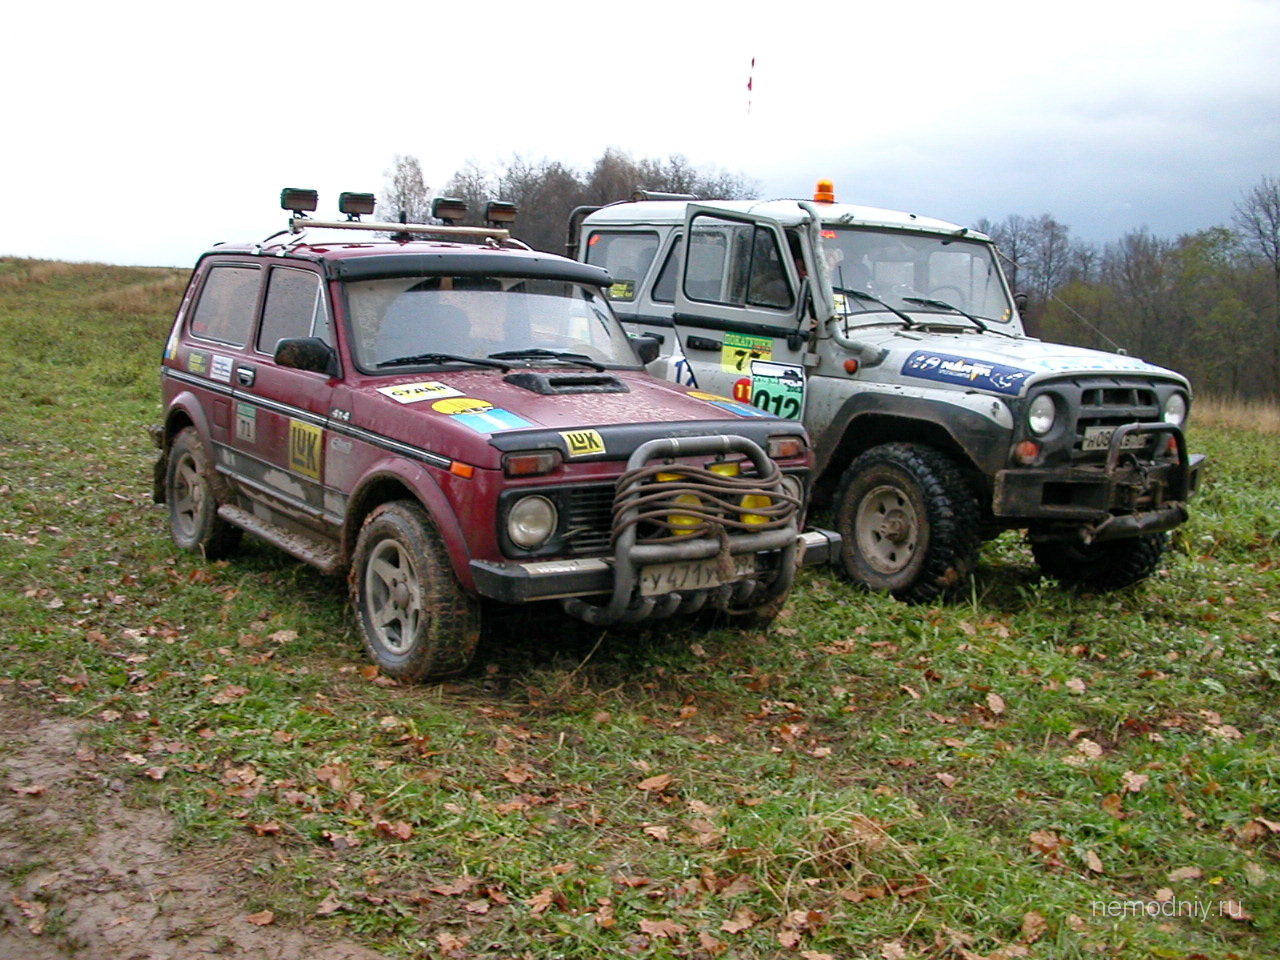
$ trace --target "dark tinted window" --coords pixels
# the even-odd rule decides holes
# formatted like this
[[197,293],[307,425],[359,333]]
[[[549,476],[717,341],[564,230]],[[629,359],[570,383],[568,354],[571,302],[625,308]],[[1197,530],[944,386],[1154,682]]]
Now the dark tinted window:
[[242,347],[248,341],[257,305],[261,271],[254,266],[218,265],[211,268],[206,278],[190,323],[190,330],[194,336]]
[[682,245],[682,237],[677,237],[674,241],[666,259],[653,286],[652,297],[654,301],[667,303],[674,302],[677,278],[677,266]]
[[794,296],[788,279],[781,250],[774,232],[764,227],[710,216],[700,216],[693,221],[690,247],[685,272],[685,293],[691,299],[725,304],[758,306],[788,310],[794,303]]
[[327,319],[318,275],[307,271],[277,268],[271,271],[262,322],[256,348],[263,353],[274,354],[278,341],[287,338],[315,336],[330,342]]

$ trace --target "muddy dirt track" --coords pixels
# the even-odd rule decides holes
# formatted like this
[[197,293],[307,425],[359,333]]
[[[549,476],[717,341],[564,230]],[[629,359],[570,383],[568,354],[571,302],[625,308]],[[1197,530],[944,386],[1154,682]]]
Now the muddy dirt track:
[[10,960],[62,960],[68,958],[127,960],[188,960],[204,956],[261,960],[378,960],[378,954],[348,942],[326,940],[322,932],[286,928],[258,914],[256,925],[235,891],[246,864],[234,851],[179,852],[171,843],[173,824],[159,808],[134,809],[124,803],[125,786],[99,769],[92,750],[78,740],[75,722],[43,716],[0,698],[0,958]]

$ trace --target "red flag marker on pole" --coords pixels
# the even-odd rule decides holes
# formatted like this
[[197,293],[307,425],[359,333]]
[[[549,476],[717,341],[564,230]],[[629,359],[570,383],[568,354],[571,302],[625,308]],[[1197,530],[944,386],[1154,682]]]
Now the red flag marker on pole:
[[747,112],[751,113],[751,97],[753,89],[753,77],[755,62],[755,58],[752,56],[747,86],[748,94],[748,107]]

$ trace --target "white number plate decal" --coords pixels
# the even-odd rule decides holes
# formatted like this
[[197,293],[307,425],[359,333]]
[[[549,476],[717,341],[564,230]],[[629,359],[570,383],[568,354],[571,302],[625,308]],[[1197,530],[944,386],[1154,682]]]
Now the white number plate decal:
[[[708,560],[684,561],[651,565],[642,568],[640,572],[641,595],[646,596],[657,596],[672,592],[714,588],[728,582],[721,579],[717,560],[713,558]],[[753,573],[755,568],[755,556],[748,554],[734,557],[735,569],[733,581]]]
[[[1082,451],[1096,451],[1109,449],[1112,437],[1116,428],[1099,426],[1086,428],[1083,439]],[[1121,443],[1121,449],[1128,450],[1143,448],[1149,438],[1149,434],[1141,433],[1131,433],[1124,436]]]

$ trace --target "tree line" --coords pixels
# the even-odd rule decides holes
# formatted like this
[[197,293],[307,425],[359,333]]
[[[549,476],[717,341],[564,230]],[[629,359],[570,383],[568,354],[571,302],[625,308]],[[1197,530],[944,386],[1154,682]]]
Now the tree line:
[[1044,339],[1126,352],[1186,374],[1197,391],[1223,397],[1251,400],[1280,400],[1280,180],[1266,175],[1235,204],[1230,223],[1169,239],[1139,229],[1108,243],[1094,244],[1072,239],[1069,228],[1047,214],[1032,218],[1013,215],[997,223],[981,220],[975,227],[995,239],[1014,289],[1028,298],[1024,314],[1030,332]]
[[[617,148],[609,148],[585,171],[575,170],[560,162],[545,159],[534,161],[516,155],[501,164],[495,173],[471,162],[454,174],[437,195],[465,200],[469,208],[466,223],[479,224],[487,201],[498,199],[516,204],[518,212],[516,235],[536,250],[563,254],[566,250],[568,222],[571,212],[579,206],[597,206],[629,198],[636,189],[690,195],[705,198],[732,199],[749,197],[758,192],[758,183],[728,172],[695,166],[685,157],[676,153],[663,160],[651,158],[636,160]],[[377,217],[398,222],[402,210],[408,222],[430,222],[431,192],[424,182],[419,160],[412,156],[396,156],[379,201]]]
[[[984,218],[973,226],[996,241],[1014,292],[1027,297],[1023,313],[1030,333],[1043,339],[1123,352],[1184,372],[1198,392],[1247,400],[1280,400],[1280,179],[1265,176],[1236,203],[1227,224],[1170,239],[1140,229],[1101,245],[1072,238],[1069,226],[1046,214],[1034,217],[1011,215],[996,223]],[[517,236],[537,250],[564,253],[570,214],[577,207],[627,199],[635,189],[685,194],[707,199],[736,199],[758,195],[758,184],[738,174],[693,166],[684,156],[638,160],[610,147],[584,172],[550,160],[532,161],[515,155],[493,172],[469,162],[437,194],[466,200],[471,223],[478,223],[487,200],[500,199],[518,204]],[[415,156],[396,156],[379,204],[379,218],[429,223],[431,195]]]

